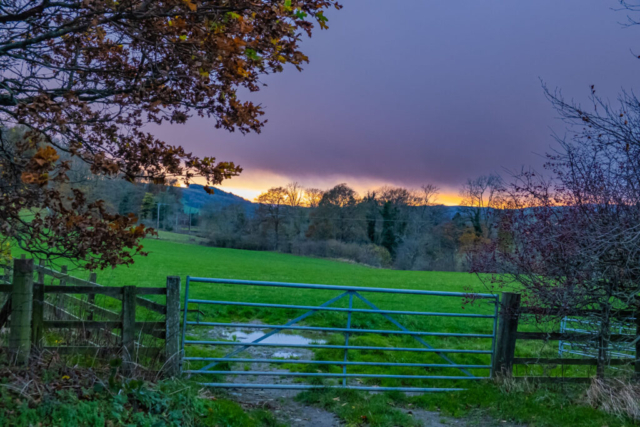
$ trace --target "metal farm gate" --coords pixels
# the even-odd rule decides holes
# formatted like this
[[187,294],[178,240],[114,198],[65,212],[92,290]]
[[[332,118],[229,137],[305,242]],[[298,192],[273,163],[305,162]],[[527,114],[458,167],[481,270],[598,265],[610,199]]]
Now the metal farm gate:
[[[395,390],[409,392],[460,391],[457,380],[479,380],[492,378],[493,371],[499,299],[497,295],[381,288],[341,286],[187,277],[186,284],[182,338],[183,375],[215,376],[220,382],[201,382],[205,386],[227,388],[287,389],[305,389],[326,387],[378,391]],[[197,288],[218,295],[216,286],[237,287],[236,295],[244,295],[250,287],[259,287],[254,295],[265,287],[278,289],[283,297],[298,289],[337,295],[318,305],[305,305],[199,299],[190,296],[196,289],[193,284],[208,284]],[[474,306],[483,305],[484,313],[474,313],[461,307],[455,312],[431,312],[381,309],[362,294],[376,294],[379,300],[381,294],[389,294],[385,299],[406,298],[414,303],[419,299],[437,299],[435,303],[456,298],[461,304],[463,299],[479,300]],[[206,321],[207,314],[200,307],[234,307],[270,313],[274,310],[293,310],[300,314],[283,324],[241,323],[226,321]],[[274,348],[338,350],[342,360],[317,360],[306,351],[306,359],[248,354],[251,349]],[[287,331],[298,331],[304,333],[342,334],[344,344],[337,345],[314,341],[307,343],[274,342],[269,338]],[[349,360],[349,351],[367,355],[385,352],[409,352],[420,358],[419,363]],[[382,336],[401,336],[410,346],[396,347],[368,345],[353,345],[349,339],[362,334],[376,334]],[[371,378],[380,379],[414,380],[455,381],[454,385],[435,387],[422,381],[419,386],[404,386],[385,387],[361,383]],[[244,342],[236,340],[234,336],[218,337],[202,336],[201,330],[219,328],[253,330],[265,332],[246,335],[251,338]],[[437,322],[449,322],[448,331],[410,330],[405,324],[419,325],[420,320],[410,323],[411,318],[425,319],[430,318],[446,319]],[[353,328],[352,324],[356,316],[381,316],[387,324],[394,325],[389,329]],[[355,367],[386,367],[383,369],[422,368],[418,375],[351,372]],[[315,315],[328,316],[337,314],[347,317],[344,327],[311,326]],[[273,366],[285,364],[318,365],[318,369],[311,372],[290,372],[286,370],[255,370],[254,366]],[[248,382],[248,378],[276,377],[289,378],[289,383]],[[465,327],[455,328],[464,319],[475,322],[474,331],[483,333],[464,333]],[[456,348],[439,348],[429,343],[433,340],[457,343]],[[342,372],[321,372],[327,365],[342,367]],[[297,382],[300,378],[312,378],[313,384]],[[432,370],[446,370],[450,374],[439,375]],[[212,350],[215,354],[203,354],[204,350]],[[364,307],[354,309],[354,302]],[[476,359],[470,362],[463,359],[470,357]],[[335,307],[339,300],[344,307]],[[318,379],[327,381],[319,386]],[[244,365],[244,370],[235,367]]]

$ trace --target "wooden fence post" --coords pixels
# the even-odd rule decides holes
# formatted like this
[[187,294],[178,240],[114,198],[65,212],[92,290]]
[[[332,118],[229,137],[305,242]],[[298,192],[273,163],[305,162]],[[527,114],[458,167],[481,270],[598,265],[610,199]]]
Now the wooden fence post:
[[[11,293],[9,293],[3,305],[0,309],[0,330],[8,321],[10,316],[12,300]],[[3,280],[6,284],[11,285],[12,276],[12,272],[10,264],[7,264],[4,268],[4,273]]]
[[[54,305],[54,316],[58,319],[62,317],[62,309],[66,304],[66,298],[64,294],[60,294],[55,296]],[[61,273],[66,275],[68,271],[68,267],[66,265],[62,265],[60,270],[60,274]],[[60,286],[66,286],[66,280],[60,278],[59,283]]]
[[179,342],[180,338],[180,296],[181,280],[179,276],[168,276],[166,283],[166,325],[165,348],[165,374],[170,377],[179,375],[180,370],[180,363],[182,359]]
[[135,348],[135,322],[136,300],[136,286],[123,286],[122,311],[122,330],[123,364],[124,371],[126,374],[130,374],[133,368],[132,364]]
[[31,342],[31,325],[32,311],[33,289],[33,277],[34,267],[32,259],[15,259],[14,264],[12,302],[12,307],[10,327],[9,348],[16,363],[19,364],[25,364],[29,361]]
[[45,284],[45,274],[43,268],[44,270],[45,264],[45,262],[42,258],[40,261],[39,259],[39,269],[37,269],[37,278],[38,276],[37,283]]
[[[94,321],[94,309],[93,305],[95,304],[95,294],[87,294],[87,304],[88,302],[87,309],[88,310],[87,317],[87,321]],[[93,283],[97,283],[97,273],[91,271],[89,278],[89,282]],[[85,334],[85,339],[88,340],[91,338],[91,331],[86,329]]]
[[[64,265],[62,266],[61,267],[61,273],[66,275],[67,273],[68,275],[68,266]],[[59,284],[61,286],[66,286],[66,280],[64,279],[60,279]]]
[[4,273],[3,280],[8,283],[10,284],[11,282],[11,269],[9,265],[8,265],[4,267]]
[[494,372],[498,374],[507,375],[511,376],[515,353],[516,337],[518,325],[521,294],[509,293],[502,293],[501,310],[499,317],[499,324],[496,349],[494,357]]
[[[42,345],[43,335],[44,309],[44,301],[45,297],[44,292],[44,286],[45,276],[43,270],[39,268],[37,276],[38,277],[36,285],[34,283],[33,294],[33,305],[31,337],[32,343],[37,349]],[[44,260],[40,260],[39,264],[41,268],[44,267]]]

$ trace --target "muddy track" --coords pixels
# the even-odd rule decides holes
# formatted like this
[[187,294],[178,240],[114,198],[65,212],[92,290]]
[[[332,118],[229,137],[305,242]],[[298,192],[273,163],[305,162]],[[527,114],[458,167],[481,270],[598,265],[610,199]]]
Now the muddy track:
[[[246,409],[264,409],[273,413],[278,421],[294,427],[332,427],[345,425],[335,414],[317,407],[305,405],[294,399],[300,390],[272,389],[235,389],[231,388],[223,392],[232,400],[237,402]],[[456,426],[460,427],[483,426],[525,427],[509,423],[493,420],[480,416],[459,419],[447,417],[442,417],[439,413],[410,407],[411,408],[397,408],[412,417],[420,424],[424,426],[435,427]],[[278,372],[289,372],[278,365],[263,363],[243,363],[236,366],[238,370],[242,369],[252,371],[273,372],[275,375],[245,375],[227,376],[226,381],[238,384],[295,384],[294,378],[277,376]],[[243,358],[262,359],[283,358],[292,358],[310,360],[314,359],[314,353],[310,350],[297,348],[293,351],[283,352],[281,348],[275,347],[249,347],[241,353]],[[232,336],[241,341],[252,341],[256,336],[250,335],[252,331],[241,331],[221,328],[209,331],[208,335],[214,339],[228,339]],[[284,339],[288,341],[296,338],[309,341],[311,339],[296,335],[279,335],[278,340]]]

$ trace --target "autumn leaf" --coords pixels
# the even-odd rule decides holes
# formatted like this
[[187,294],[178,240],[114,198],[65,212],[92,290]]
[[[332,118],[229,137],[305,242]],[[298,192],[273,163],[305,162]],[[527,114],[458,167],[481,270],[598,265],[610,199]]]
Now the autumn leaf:
[[184,2],[191,11],[194,12],[197,10],[197,5],[190,0],[183,0]]
[[55,163],[59,158],[59,156],[54,148],[50,146],[41,147],[32,158],[34,162],[41,166],[49,165]]

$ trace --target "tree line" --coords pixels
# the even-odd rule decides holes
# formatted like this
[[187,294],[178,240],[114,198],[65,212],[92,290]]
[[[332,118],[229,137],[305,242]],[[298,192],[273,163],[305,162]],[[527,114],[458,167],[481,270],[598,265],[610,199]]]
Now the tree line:
[[495,193],[502,181],[496,174],[469,180],[463,187],[461,207],[446,207],[437,203],[439,189],[430,183],[417,190],[388,186],[360,195],[344,182],[326,190],[303,188],[296,181],[282,187],[274,187],[256,197],[257,207],[250,213],[242,206],[227,206],[217,209],[204,209],[199,216],[200,231],[213,246],[255,250],[271,250],[302,255],[344,259],[374,266],[413,270],[435,270],[458,271],[467,269],[467,254],[470,249],[491,235],[488,210],[497,207]]
[[[502,179],[495,174],[468,180],[461,190],[462,206],[449,207],[438,204],[439,188],[431,183],[416,190],[387,186],[360,195],[347,184],[341,183],[329,189],[305,188],[295,181],[285,186],[271,188],[258,196],[253,203],[207,204],[199,208],[186,205],[182,187],[144,182],[128,182],[122,179],[95,175],[84,162],[64,157],[60,161],[69,161],[69,182],[56,186],[64,197],[81,190],[89,203],[100,201],[105,212],[115,215],[134,215],[139,224],[151,229],[193,234],[203,238],[213,246],[239,249],[273,251],[346,260],[373,266],[412,270],[432,270],[461,271],[469,269],[468,254],[476,245],[491,240],[493,216],[488,213],[499,206],[497,194],[502,185]],[[16,127],[12,132],[21,133]]]

